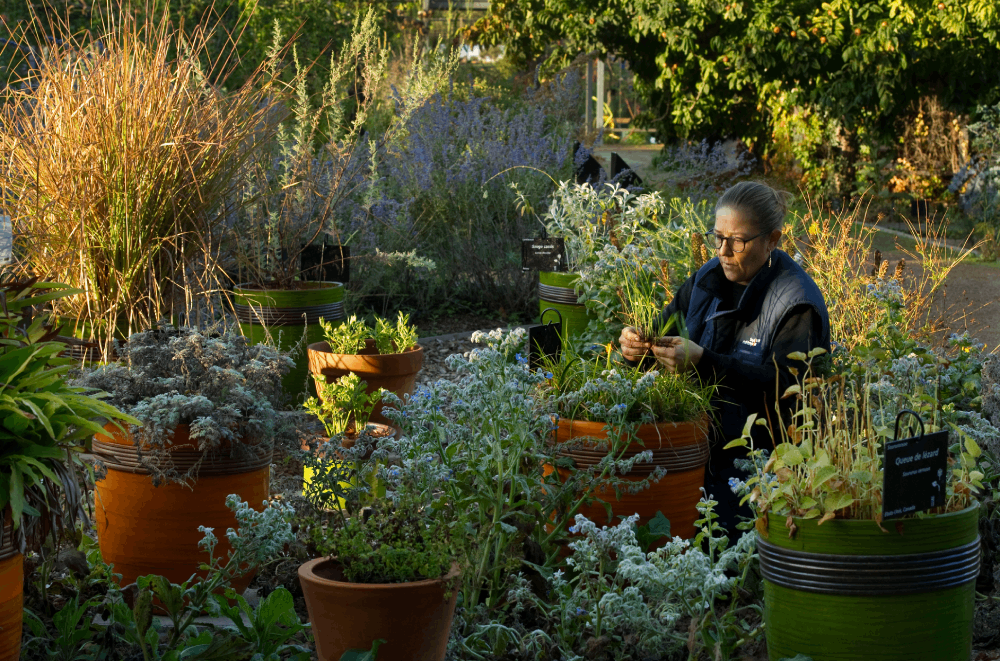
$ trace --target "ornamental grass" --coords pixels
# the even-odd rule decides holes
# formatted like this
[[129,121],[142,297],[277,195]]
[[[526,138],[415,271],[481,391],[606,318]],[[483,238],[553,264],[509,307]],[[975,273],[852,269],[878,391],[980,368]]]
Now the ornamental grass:
[[[56,313],[72,322],[79,336],[107,339],[151,327],[159,318],[183,314],[197,324],[205,301],[220,289],[220,273],[216,266],[222,230],[219,221],[247,158],[268,139],[277,109],[276,86],[259,71],[231,93],[222,90],[231,64],[208,51],[211,27],[197,26],[187,34],[170,24],[166,17],[138,19],[123,11],[110,13],[97,33],[73,33],[66,22],[53,21],[55,37],[16,84],[5,88],[0,126],[0,148],[6,156],[0,175],[3,213],[12,217],[18,267],[82,289],[83,293],[56,305]],[[37,17],[18,35],[23,42],[32,31],[41,33],[43,22]]]

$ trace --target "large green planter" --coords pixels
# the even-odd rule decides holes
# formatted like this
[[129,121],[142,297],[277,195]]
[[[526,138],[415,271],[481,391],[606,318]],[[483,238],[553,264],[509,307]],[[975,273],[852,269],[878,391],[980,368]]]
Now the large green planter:
[[[564,336],[581,335],[585,330],[592,316],[588,314],[585,306],[577,302],[578,298],[574,288],[580,276],[576,273],[539,271],[539,309],[541,313],[548,308],[554,308],[559,311],[562,316],[562,331]],[[557,317],[551,312],[541,321],[546,322],[555,321]]]
[[233,287],[233,306],[243,334],[253,343],[264,342],[270,337],[283,349],[290,349],[300,341],[305,332],[306,340],[292,355],[296,365],[283,379],[283,388],[297,402],[301,402],[309,391],[310,376],[305,346],[324,340],[323,333],[317,321],[321,318],[335,323],[344,320],[343,302],[344,294],[343,284],[338,282],[299,282],[299,288],[290,290],[262,289],[243,284]]
[[764,578],[764,618],[769,657],[775,661],[804,654],[816,661],[950,661],[966,661],[970,658],[976,577],[979,566],[978,504],[959,512],[918,519],[887,522],[883,533],[873,521],[833,519],[818,527],[815,520],[794,519],[797,530],[790,538],[785,517],[769,516],[766,537],[758,536],[761,572]]

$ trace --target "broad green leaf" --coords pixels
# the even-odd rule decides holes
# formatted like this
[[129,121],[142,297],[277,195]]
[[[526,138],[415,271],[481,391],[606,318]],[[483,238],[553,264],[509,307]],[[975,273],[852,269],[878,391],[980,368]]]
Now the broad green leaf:
[[825,497],[823,503],[825,508],[828,512],[842,509],[848,507],[856,501],[850,494],[843,492],[835,492]]
[[968,454],[975,458],[979,458],[982,452],[980,448],[976,442],[969,436],[965,436],[964,442],[964,446]]
[[750,436],[750,431],[753,424],[757,417],[757,413],[754,413],[749,415],[744,426],[743,431],[743,436]]
[[377,661],[377,652],[379,647],[388,641],[382,639],[377,639],[372,642],[372,648],[368,651],[355,649],[349,649],[341,656],[339,661]]
[[812,480],[812,484],[813,488],[818,488],[834,477],[838,474],[838,470],[835,466],[827,465],[826,466],[822,466],[816,470]]

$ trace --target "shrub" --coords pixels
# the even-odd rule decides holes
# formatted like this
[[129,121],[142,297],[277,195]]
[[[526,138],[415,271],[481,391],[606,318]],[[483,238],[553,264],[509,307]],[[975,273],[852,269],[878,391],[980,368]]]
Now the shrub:
[[[139,20],[124,12],[103,24],[99,32],[76,35],[61,23],[54,38],[15,87],[6,88],[4,113],[0,126],[0,144],[7,157],[1,170],[2,212],[12,218],[20,267],[29,272],[46,273],[84,291],[55,305],[57,313],[78,323],[78,333],[106,339],[151,327],[159,318],[185,313],[198,315],[207,293],[220,288],[213,262],[218,258],[219,236],[215,224],[226,197],[232,194],[239,170],[266,134],[274,100],[270,81],[260,75],[228,94],[206,82],[206,69],[226,71],[223,62],[210,61],[207,32],[196,30],[187,38],[162,18]],[[39,25],[27,25],[19,39]]]

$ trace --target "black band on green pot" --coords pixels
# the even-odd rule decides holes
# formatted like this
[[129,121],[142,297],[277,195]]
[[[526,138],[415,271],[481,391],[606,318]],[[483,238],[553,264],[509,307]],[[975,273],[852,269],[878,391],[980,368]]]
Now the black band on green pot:
[[573,305],[579,305],[578,301],[579,297],[576,293],[574,288],[548,285],[539,283],[539,298],[543,301],[554,303]]
[[907,555],[842,555],[811,553],[785,549],[758,538],[757,542],[762,576],[768,581],[787,588],[814,593],[860,596],[904,595],[953,588],[975,580],[980,569],[980,539],[978,535],[973,542],[942,551]]
[[316,324],[320,318],[330,321],[341,320],[345,318],[343,303],[339,301],[330,304],[296,307],[284,307],[254,306],[235,303],[233,305],[239,323],[269,326],[282,326]]

